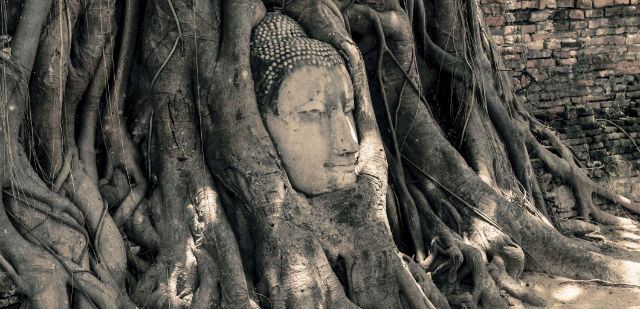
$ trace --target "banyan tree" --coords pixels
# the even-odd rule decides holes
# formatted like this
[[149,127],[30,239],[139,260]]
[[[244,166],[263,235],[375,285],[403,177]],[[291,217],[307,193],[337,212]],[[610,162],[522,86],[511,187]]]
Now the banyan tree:
[[[542,306],[544,300],[517,282],[524,268],[572,278],[640,284],[640,258],[567,235],[587,233],[599,225],[633,228],[637,222],[604,212],[594,205],[594,196],[613,200],[634,213],[640,211],[639,204],[593,182],[555,132],[530,114],[516,95],[476,0],[0,0],[1,148],[0,264],[22,295],[20,304],[29,308],[499,308],[518,301]],[[531,160],[540,160],[546,170],[572,188],[583,220],[560,220],[546,202]]]

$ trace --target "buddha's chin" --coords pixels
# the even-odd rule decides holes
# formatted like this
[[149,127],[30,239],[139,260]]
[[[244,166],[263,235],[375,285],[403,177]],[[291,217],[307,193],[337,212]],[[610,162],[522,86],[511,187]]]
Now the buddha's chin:
[[324,175],[321,177],[315,178],[313,182],[308,178],[303,182],[297,182],[296,179],[292,179],[292,184],[294,189],[309,196],[316,196],[334,192],[355,187],[357,180],[357,175],[355,171],[355,166],[336,166],[338,167],[325,168]]
[[355,166],[341,166],[339,167],[335,167],[328,169],[328,173],[329,179],[326,193],[336,191],[353,187],[356,183],[357,179],[357,175],[355,171]]

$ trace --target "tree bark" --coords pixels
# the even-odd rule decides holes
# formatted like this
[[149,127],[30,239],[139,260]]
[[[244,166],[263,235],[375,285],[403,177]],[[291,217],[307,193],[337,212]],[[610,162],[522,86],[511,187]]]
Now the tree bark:
[[[620,227],[636,226],[636,222],[608,214],[594,206],[592,194],[618,201],[626,208],[637,213],[639,204],[594,184],[556,135],[527,112],[514,95],[476,1],[315,0],[158,0],[136,1],[90,0],[8,1],[1,4],[12,51],[0,53],[2,75],[0,169],[4,197],[0,202],[0,264],[24,296],[27,307],[42,308],[161,308],[444,308],[460,306],[491,308],[508,307],[504,293],[540,307],[545,302],[516,281],[525,268],[578,279],[595,279],[639,285],[639,259],[561,234],[583,225],[559,223],[548,210],[530,162],[533,157],[543,160],[548,171],[572,186],[583,216]],[[258,109],[250,63],[250,32],[269,10],[278,10],[296,20],[311,38],[330,43],[344,59],[352,81],[356,104],[354,112],[359,143],[357,186],[311,198],[294,190]],[[539,138],[550,140],[553,150],[543,147]]]

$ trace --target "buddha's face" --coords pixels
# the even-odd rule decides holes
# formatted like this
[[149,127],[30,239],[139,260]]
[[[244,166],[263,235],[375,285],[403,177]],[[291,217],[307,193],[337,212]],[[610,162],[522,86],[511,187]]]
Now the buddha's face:
[[305,65],[288,74],[281,83],[278,94],[277,114],[268,110],[263,118],[275,144],[292,185],[298,191],[311,196],[347,188],[355,184],[357,177],[355,170],[357,154],[359,147],[353,117],[354,100],[351,80],[344,66],[337,65],[329,68],[325,67]]

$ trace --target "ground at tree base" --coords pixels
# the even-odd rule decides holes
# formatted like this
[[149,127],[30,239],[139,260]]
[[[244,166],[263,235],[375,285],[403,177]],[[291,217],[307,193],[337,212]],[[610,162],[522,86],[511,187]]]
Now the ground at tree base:
[[[543,308],[547,309],[558,308],[579,308],[602,309],[606,308],[627,309],[636,309],[640,308],[640,287],[608,286],[595,283],[582,282],[560,277],[553,277],[543,273],[525,271],[522,275],[521,280],[521,284],[530,288],[539,296],[546,301],[546,307],[538,307],[520,303],[510,304],[510,308],[523,308],[530,309]],[[4,291],[0,292],[0,308],[20,308],[19,297],[15,295],[15,289],[6,279],[0,279],[2,288],[10,288],[8,292]],[[0,273],[0,278],[4,278],[4,273]]]
[[[612,284],[606,284],[590,281],[575,280],[563,277],[555,276],[540,272],[525,271],[520,278],[520,284],[536,293],[547,304],[543,307],[534,306],[509,297],[509,308],[536,309],[540,308],[549,309],[567,309],[571,308],[580,309],[640,309],[640,286],[636,286]],[[625,249],[628,256],[640,254],[640,231],[625,229],[602,230],[604,231],[591,235],[595,238],[585,238],[599,244],[605,248]],[[15,287],[5,273],[0,270],[0,309],[7,309],[20,308],[20,298]]]
[[[545,307],[538,307],[520,303],[510,303],[511,308],[589,308],[593,309],[600,308],[609,308],[624,309],[640,308],[640,286],[636,286],[604,284],[590,281],[581,281],[555,276],[551,276],[545,273],[525,271],[521,277],[521,285],[528,287],[546,302]],[[602,234],[595,234],[592,240],[605,248],[620,249],[625,249],[628,256],[640,254],[640,237],[637,230],[612,229],[602,231]]]
[[640,287],[607,286],[593,283],[579,282],[569,279],[559,277],[555,278],[543,273],[531,272],[525,272],[522,276],[522,283],[531,288],[547,303],[545,307],[537,307],[526,304],[515,304],[512,308],[614,308],[623,309],[640,308]]

